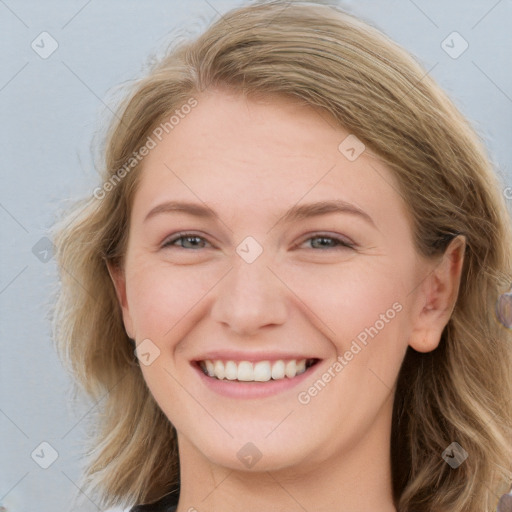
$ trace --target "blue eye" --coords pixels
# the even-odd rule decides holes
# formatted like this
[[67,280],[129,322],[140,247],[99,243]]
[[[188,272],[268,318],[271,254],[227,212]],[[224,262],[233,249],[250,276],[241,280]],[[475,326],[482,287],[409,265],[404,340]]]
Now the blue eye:
[[[208,243],[206,239],[198,235],[191,233],[178,233],[177,235],[167,240],[162,244],[162,248],[176,247],[184,249],[190,249],[194,250],[206,248]],[[316,249],[326,249],[349,248],[353,249],[355,245],[340,238],[326,235],[318,235],[305,240],[303,243],[312,242],[309,248]]]
[[348,248],[354,248],[354,244],[349,243],[342,239],[335,237],[324,235],[318,235],[305,240],[305,242],[314,241],[320,241],[315,247],[315,243],[311,243],[313,249],[325,249]]
[[[163,243],[162,248],[169,247],[173,246],[178,247],[185,249],[200,249],[204,248],[204,244],[201,246],[202,242],[208,243],[204,238],[192,233],[179,233],[178,235],[168,240]],[[176,242],[181,242],[177,245]]]

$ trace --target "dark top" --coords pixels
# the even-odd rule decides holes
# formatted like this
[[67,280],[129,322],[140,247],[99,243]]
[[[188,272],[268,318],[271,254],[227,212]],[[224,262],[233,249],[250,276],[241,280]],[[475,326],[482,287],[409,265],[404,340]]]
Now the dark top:
[[179,496],[179,489],[175,489],[159,500],[153,503],[149,504],[141,505],[137,505],[130,509],[130,512],[175,512],[177,507]]

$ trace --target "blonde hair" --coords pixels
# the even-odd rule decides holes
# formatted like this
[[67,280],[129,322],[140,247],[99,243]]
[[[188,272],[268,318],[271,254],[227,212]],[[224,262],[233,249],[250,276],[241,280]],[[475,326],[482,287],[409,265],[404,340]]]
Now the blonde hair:
[[[440,256],[455,232],[466,236],[467,248],[458,300],[436,351],[421,354],[409,348],[399,374],[393,412],[391,449],[394,499],[399,512],[437,511],[478,512],[494,510],[499,496],[511,486],[512,446],[512,334],[497,322],[494,311],[496,299],[512,281],[512,237],[509,213],[498,181],[480,138],[443,92],[408,53],[376,29],[334,7],[301,2],[270,1],[232,10],[194,40],[182,43],[154,65],[148,75],[135,83],[119,108],[106,140],[103,180],[111,186],[77,204],[54,234],[61,285],[54,313],[54,331],[58,349],[81,388],[99,403],[87,470],[82,484],[87,495],[100,495],[102,507],[154,501],[179,482],[179,465],[175,430],[156,403],[146,385],[124,326],[106,261],[122,266],[128,233],[131,201],[137,187],[140,161],[125,165],[140,150],[160,123],[207,88],[226,87],[247,95],[283,95],[322,109],[382,158],[398,179],[401,194],[411,211],[416,251],[428,257]],[[441,455],[452,442],[458,442],[470,455],[458,469],[451,469]]]

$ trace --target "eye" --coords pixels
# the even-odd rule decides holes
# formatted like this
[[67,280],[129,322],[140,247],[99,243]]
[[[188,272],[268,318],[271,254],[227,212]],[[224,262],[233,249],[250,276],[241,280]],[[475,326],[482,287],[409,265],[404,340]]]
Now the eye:
[[202,237],[196,234],[192,233],[179,233],[171,238],[166,240],[162,245],[162,249],[163,248],[177,247],[185,249],[200,249],[205,248],[205,244],[209,243]]
[[[190,249],[195,250],[205,248],[210,244],[205,238],[193,233],[178,233],[165,241],[162,245],[162,248],[178,247],[184,249]],[[310,247],[308,248],[317,249],[355,248],[355,244],[349,242],[341,238],[323,234],[319,234],[303,241],[301,245],[307,242],[311,242]]]
[[316,249],[330,249],[345,248],[349,248],[353,249],[356,245],[341,238],[335,237],[327,235],[320,234],[307,239],[302,243],[311,242],[311,248]]

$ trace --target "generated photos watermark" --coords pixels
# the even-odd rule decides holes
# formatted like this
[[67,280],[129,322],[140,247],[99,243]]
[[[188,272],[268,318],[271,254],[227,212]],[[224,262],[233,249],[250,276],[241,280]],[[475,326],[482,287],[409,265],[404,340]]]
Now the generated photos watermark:
[[354,358],[358,354],[369,344],[369,337],[372,339],[384,329],[397,314],[402,311],[403,307],[399,302],[395,302],[386,312],[379,315],[379,319],[371,326],[366,328],[357,335],[352,341],[349,349],[342,356],[340,355],[337,359],[309,388],[298,393],[297,397],[300,404],[306,405],[324,389]]
[[197,106],[199,101],[192,97],[169,117],[169,118],[158,125],[147,138],[145,143],[136,151],[134,151],[132,155],[125,164],[109,177],[102,185],[95,188],[93,192],[94,197],[99,200],[103,199],[107,193],[111,191],[151,152],[163,138],[164,134],[168,134],[191,112],[193,108]]

